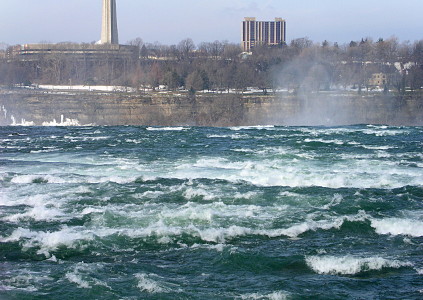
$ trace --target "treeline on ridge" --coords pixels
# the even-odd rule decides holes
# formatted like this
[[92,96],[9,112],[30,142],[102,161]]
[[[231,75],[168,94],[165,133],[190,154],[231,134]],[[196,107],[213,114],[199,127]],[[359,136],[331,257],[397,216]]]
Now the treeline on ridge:
[[255,87],[266,92],[281,89],[311,91],[330,90],[336,88],[354,88],[358,90],[372,88],[371,80],[374,74],[383,74],[387,77],[382,86],[385,90],[395,90],[401,93],[407,90],[420,90],[423,86],[423,40],[412,42],[400,42],[394,37],[386,40],[380,39],[376,41],[368,38],[342,45],[326,42],[316,43],[306,38],[293,39],[289,44],[276,47],[263,46],[254,48],[251,53],[243,53],[240,45],[217,41],[195,45],[191,39],[186,39],[175,45],[147,44],[138,38],[127,43],[138,47],[139,53],[137,59],[106,57],[98,62],[70,55],[51,54],[41,57],[36,61],[8,60],[4,54],[0,62],[0,84],[12,86],[16,84],[99,85],[114,85],[134,87],[141,91],[165,86],[168,90],[176,90],[182,88],[193,91],[208,90],[222,92],[232,89],[242,91],[249,87]]

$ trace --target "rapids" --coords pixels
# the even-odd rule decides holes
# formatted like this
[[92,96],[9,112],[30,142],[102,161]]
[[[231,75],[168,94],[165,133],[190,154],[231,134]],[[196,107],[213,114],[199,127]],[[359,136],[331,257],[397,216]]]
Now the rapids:
[[219,128],[183,127],[0,127],[0,299],[196,299],[422,299],[423,292],[423,128],[359,125],[342,127],[284,127],[270,126]]

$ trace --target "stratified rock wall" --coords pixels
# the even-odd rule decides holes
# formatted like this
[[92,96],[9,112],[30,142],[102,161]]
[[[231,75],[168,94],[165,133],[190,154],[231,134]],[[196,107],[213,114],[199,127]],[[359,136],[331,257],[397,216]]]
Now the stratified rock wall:
[[78,120],[79,124],[110,125],[134,125],[167,126],[189,125],[202,126],[229,126],[273,124],[278,125],[339,125],[362,124],[412,125],[423,126],[423,98],[397,98],[393,96],[375,95],[362,96],[353,94],[323,93],[299,96],[287,94],[268,95],[206,94],[191,95],[183,94],[163,94],[157,93],[141,95],[121,93],[68,92],[47,92],[17,89],[19,90],[0,90],[0,125],[9,125],[13,123],[32,122],[36,125],[66,118]]

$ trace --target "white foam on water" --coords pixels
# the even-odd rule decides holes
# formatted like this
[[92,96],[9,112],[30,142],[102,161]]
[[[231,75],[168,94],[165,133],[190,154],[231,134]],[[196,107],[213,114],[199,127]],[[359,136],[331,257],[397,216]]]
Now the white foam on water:
[[49,208],[45,205],[39,205],[30,209],[23,213],[13,215],[5,217],[1,220],[12,222],[16,222],[17,223],[23,220],[30,219],[37,221],[49,221],[61,219],[63,221],[64,213],[58,209],[54,208]]
[[[136,175],[129,172],[127,174],[123,173],[119,174],[118,172],[111,170],[107,172],[109,170],[99,171],[104,173],[104,176],[98,175],[91,175],[89,170],[88,172],[79,174],[72,172],[74,170],[69,170],[71,174],[57,173],[53,173],[53,172],[62,171],[57,169],[50,174],[17,175],[12,178],[11,182],[15,184],[51,184],[66,184],[87,183],[92,184],[112,182],[112,183],[125,184],[130,183],[135,181],[139,176]],[[113,175],[114,172],[117,175]]]
[[398,260],[386,259],[378,256],[368,257],[342,256],[307,256],[306,261],[308,267],[318,274],[341,275],[355,275],[364,272],[380,270],[384,268],[391,268],[412,267],[413,265],[409,262],[403,262]]
[[115,175],[117,176],[108,176],[96,178],[91,177],[85,182],[90,183],[105,183],[109,182],[121,184],[126,184],[134,182],[138,177],[136,176],[132,176],[126,177]]
[[108,136],[73,136],[65,135],[63,138],[72,142],[73,142],[83,141],[81,142],[93,141],[108,140],[112,137]]
[[396,147],[386,145],[380,146],[375,146],[361,145],[361,147],[366,149],[373,150],[384,150],[395,149]]
[[254,233],[254,229],[238,226],[233,225],[227,228],[212,228],[200,229],[193,225],[189,226],[189,227],[193,232],[197,232],[198,235],[202,240],[207,242],[224,243],[226,242],[226,240],[247,235]]
[[[310,225],[304,224],[299,225],[299,226],[287,229],[253,229],[253,228],[236,225],[232,225],[228,227],[201,227],[198,225],[191,224],[185,227],[177,227],[161,226],[156,228],[152,227],[145,229],[143,235],[150,231],[149,235],[153,234],[164,235],[179,235],[183,233],[198,237],[205,242],[213,242],[219,244],[225,244],[228,240],[249,235],[260,235],[270,237],[276,237],[283,236],[296,237],[300,234],[309,230],[317,230],[317,227],[312,228]],[[318,228],[329,229],[338,225],[322,224]]]
[[218,197],[218,196],[211,192],[201,188],[197,188],[189,187],[184,191],[183,195],[186,199],[190,200],[196,197],[201,197],[205,200],[209,201],[214,199]]
[[188,130],[191,128],[187,127],[147,127],[146,130],[151,131],[179,131]]
[[5,197],[0,196],[1,201],[0,202],[2,206],[12,207],[20,205],[30,206],[20,209],[20,213],[9,214],[1,218],[1,220],[16,223],[29,219],[37,221],[65,220],[70,217],[61,210],[62,201],[57,201],[57,198],[53,198],[48,195],[34,193],[36,192],[33,190],[29,191],[35,194],[33,195],[27,195],[26,193],[22,195],[15,195],[14,190],[7,192],[7,196]]
[[[287,160],[278,158],[258,160],[232,161],[224,158],[204,157],[194,161],[181,161],[175,163],[175,171],[171,177],[182,179],[206,178],[227,180],[233,182],[245,181],[258,186],[286,186],[293,187],[316,186],[335,188],[347,187],[352,188],[397,188],[407,185],[420,185],[423,180],[423,175],[419,169],[400,166],[395,161],[381,161],[382,159],[359,158],[355,157],[344,157],[339,161],[329,164],[314,158],[308,159],[299,157],[294,161],[291,157]],[[162,177],[169,177],[164,173]]]
[[206,221],[219,230],[221,224],[226,224],[226,220],[230,220],[232,224],[241,223],[247,221],[252,224],[271,225],[271,222],[276,215],[280,216],[281,214],[289,210],[287,206],[277,206],[265,207],[254,205],[228,205],[221,202],[213,202],[208,205],[190,202],[182,206],[178,207],[161,208],[160,216],[168,223],[171,222],[184,222],[187,220],[193,220]]
[[237,192],[234,194],[234,198],[237,199],[248,199],[248,200],[253,198],[259,195],[259,193],[257,192],[250,191],[246,193],[243,193]]
[[172,208],[164,209],[160,212],[160,217],[168,223],[170,222],[174,223],[178,223],[178,221],[182,222],[186,222],[188,220],[195,221],[202,221],[211,222],[216,213],[213,208],[214,207],[208,206],[204,206],[192,203],[188,203],[177,209]]
[[27,196],[22,197],[20,196],[18,197],[10,195],[8,195],[14,192],[8,192],[5,197],[0,200],[2,200],[1,205],[4,206],[14,206],[23,205],[32,206],[34,207],[39,205],[45,202],[47,198],[43,195],[39,195],[39,194]]
[[240,148],[242,149],[231,149],[231,151],[237,152],[250,153],[254,153],[257,151],[252,149]]
[[229,127],[230,130],[238,131],[241,130],[260,130],[264,129],[268,130],[272,130],[276,127],[273,125],[259,125],[255,126],[245,126]]
[[388,136],[392,136],[399,135],[407,133],[407,131],[405,130],[396,130],[384,128],[379,128],[381,129],[368,129],[362,130],[363,133],[369,135],[374,135],[378,137]]
[[370,124],[366,125],[367,128],[371,128],[382,129],[386,129],[390,128],[386,125],[379,125]]
[[30,292],[34,292],[38,291],[39,287],[46,282],[52,282],[54,279],[47,275],[37,272],[32,271],[27,269],[21,269],[17,270],[8,270],[2,274],[3,279],[0,285],[0,290],[16,290]]
[[288,299],[289,295],[287,292],[280,291],[276,291],[268,294],[264,294],[254,293],[242,295],[238,297],[235,297],[235,299],[237,298],[245,300],[284,300]]
[[89,263],[80,262],[73,266],[73,270],[65,274],[66,279],[70,282],[76,284],[78,288],[85,289],[90,289],[94,286],[103,286],[111,289],[106,283],[92,276],[92,274],[96,274],[102,271],[104,265],[99,263],[95,263],[87,264]]
[[30,184],[36,182],[51,183],[58,184],[69,183],[69,179],[65,179],[57,176],[44,174],[33,174],[31,175],[16,175],[16,176],[12,178],[11,182],[17,184]]
[[[341,154],[338,160],[329,165],[326,161],[322,161],[318,153],[305,153],[285,147],[261,149],[243,149],[257,154],[261,158],[253,159],[232,161],[226,158],[212,157],[202,157],[193,161],[187,158],[167,164],[147,164],[127,158],[116,158],[110,155],[82,159],[78,156],[66,155],[62,156],[37,154],[36,160],[41,162],[64,163],[71,164],[69,170],[59,167],[63,174],[74,174],[65,176],[59,174],[55,174],[56,170],[49,175],[39,175],[50,183],[74,183],[83,182],[92,183],[115,182],[121,184],[129,183],[141,177],[156,177],[185,179],[206,178],[227,180],[233,182],[246,181],[257,186],[287,186],[291,187],[318,186],[333,188],[349,187],[360,188],[397,188],[406,185],[420,185],[423,180],[423,175],[419,168],[411,168],[401,165],[393,159],[395,155],[383,151],[370,154]],[[37,179],[36,174],[12,179],[13,183],[29,183]],[[86,164],[91,167],[81,170],[79,164]],[[289,157],[271,157],[275,154],[285,155],[289,153]],[[83,175],[78,177],[72,175]]]
[[182,167],[199,168],[212,169],[216,168],[221,169],[240,169],[243,167],[242,166],[236,163],[231,162],[227,159],[219,157],[215,158],[201,158],[195,162],[194,163],[190,163],[187,165],[182,165]]
[[147,191],[143,193],[138,193],[133,195],[134,198],[141,199],[149,198],[150,199],[156,199],[165,194],[165,192],[161,191]]
[[81,275],[80,274],[70,273],[66,273],[65,277],[72,283],[73,283],[77,284],[78,288],[92,289],[90,288],[92,288],[88,281],[85,281],[83,280]]
[[405,235],[415,237],[423,237],[423,221],[418,220],[414,219],[390,218],[386,218],[384,219],[371,219],[371,227],[373,227],[378,234],[385,235],[387,234],[396,236],[397,235]]
[[69,248],[79,248],[83,249],[85,246],[81,245],[80,242],[85,241],[90,241],[94,240],[95,236],[93,232],[77,227],[70,228],[65,225],[61,230],[53,232],[34,231],[24,228],[18,227],[20,228],[15,229],[9,237],[1,237],[0,242],[20,242],[24,251],[37,246],[39,249],[36,253],[47,256],[47,258],[51,257],[51,252],[57,250],[59,246],[65,246]]
[[306,143],[317,142],[328,144],[332,144],[341,145],[345,144],[345,142],[340,140],[332,140],[318,139],[311,139],[307,138],[303,140],[305,141],[301,141],[301,143],[306,142]]
[[[123,205],[109,205],[102,207],[91,206],[83,208],[82,211],[75,210],[72,214],[67,213],[65,217],[79,217],[89,214],[94,214],[91,219],[91,227],[65,227],[55,232],[36,232],[21,228],[17,229],[9,237],[3,237],[0,241],[7,242],[19,241],[24,249],[38,247],[41,254],[48,256],[60,246],[65,246],[71,248],[83,249],[87,243],[97,237],[102,238],[114,235],[127,236],[131,238],[147,238],[152,237],[163,244],[172,243],[184,234],[199,238],[204,241],[223,244],[231,239],[248,235],[259,235],[272,238],[283,236],[295,238],[304,233],[310,231],[339,229],[346,220],[353,221],[362,221],[369,217],[364,212],[356,215],[335,217],[326,216],[324,220],[313,221],[313,217],[320,218],[320,216],[307,216],[305,221],[289,226],[292,212],[287,205],[266,207],[254,205],[228,205],[221,202],[213,202],[206,204],[189,202],[183,205],[166,205],[154,203],[146,203],[142,206],[133,204]],[[287,228],[273,228],[274,219],[287,215]],[[105,227],[110,216],[120,219],[119,226]],[[248,222],[249,227],[243,226]]]
[[323,206],[322,205],[322,209],[328,210],[329,209],[334,206],[338,205],[342,202],[343,198],[344,197],[340,194],[335,194],[332,199],[331,202]]
[[172,292],[166,286],[166,285],[159,281],[160,277],[156,275],[149,274],[143,273],[137,273],[139,274],[135,274],[135,276],[138,281],[137,287],[142,291],[145,292],[152,294],[168,292]]
[[246,135],[237,133],[235,134],[228,135],[224,135],[210,134],[206,136],[209,138],[229,138],[235,140],[239,139],[248,138],[248,135]]
[[56,148],[55,149],[51,149],[35,150],[31,150],[30,153],[34,154],[45,153],[56,152],[62,149]]
[[301,223],[293,225],[287,228],[263,230],[255,230],[254,232],[258,234],[265,235],[271,237],[287,236],[291,238],[296,238],[300,235],[309,231],[340,229],[345,221],[356,222],[365,220],[369,217],[366,213],[361,211],[358,214],[350,216],[330,217],[328,219],[315,221],[311,219],[309,219]]
[[256,232],[260,233],[269,237],[287,236],[291,238],[296,238],[300,235],[306,232],[311,231],[323,230],[338,229],[342,226],[344,222],[347,218],[345,217],[340,217],[330,220],[325,220],[317,221],[309,220],[299,224],[297,224],[285,229],[260,230]]
[[218,252],[224,252],[222,251],[226,248],[229,248],[232,254],[233,253],[235,252],[237,248],[232,246],[229,246],[225,244],[217,244],[213,245],[207,244],[194,244],[189,248],[194,249],[203,249],[214,250]]
[[81,213],[80,211],[80,215],[86,215],[94,213],[103,213],[108,209],[106,208],[91,207],[87,207],[83,209]]
[[300,194],[287,191],[283,191],[285,192],[281,192],[280,195],[280,196],[285,197],[301,197],[301,195]]
[[144,142],[143,140],[131,139],[126,139],[125,142],[127,143],[140,144]]

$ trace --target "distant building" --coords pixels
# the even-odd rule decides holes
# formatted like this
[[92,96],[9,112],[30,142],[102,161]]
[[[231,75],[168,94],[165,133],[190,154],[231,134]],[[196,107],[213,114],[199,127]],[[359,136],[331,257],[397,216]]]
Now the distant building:
[[242,24],[242,47],[245,52],[250,52],[252,48],[261,45],[280,45],[286,43],[286,22],[281,18],[275,18],[275,21],[258,21],[254,18],[245,18]]
[[72,57],[92,61],[100,61],[108,59],[120,60],[139,59],[139,48],[136,46],[118,45],[117,15],[116,6],[116,0],[103,0],[102,26],[101,39],[99,43],[95,44],[57,43],[59,44],[28,44],[9,47],[5,55],[7,60],[32,61],[40,60],[42,58],[72,56]]
[[12,60],[25,61],[36,61],[45,58],[53,58],[51,57],[64,58],[67,56],[71,56],[78,59],[90,61],[101,61],[107,59],[119,59],[133,60],[138,59],[139,48],[135,46],[108,44],[101,45],[97,44],[86,44],[64,43],[60,43],[58,44],[31,44],[19,45],[11,47],[7,50],[6,55],[7,60],[12,61]]
[[375,73],[371,75],[373,76],[369,79],[369,85],[372,86],[377,86],[381,87],[386,85],[388,82],[387,78],[387,74],[383,73]]

